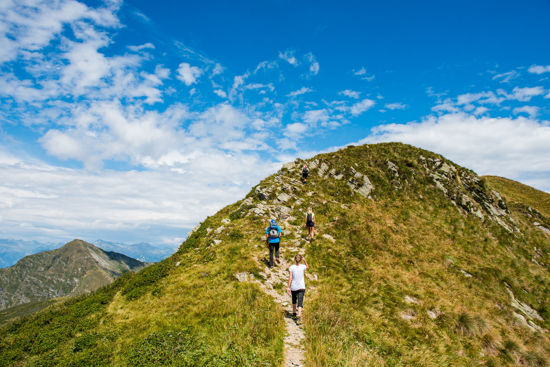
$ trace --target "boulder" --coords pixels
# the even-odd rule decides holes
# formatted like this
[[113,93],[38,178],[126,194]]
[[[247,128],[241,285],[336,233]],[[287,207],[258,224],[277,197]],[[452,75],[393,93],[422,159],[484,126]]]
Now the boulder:
[[295,168],[296,164],[293,162],[287,162],[282,165],[282,168],[289,170],[293,170],[291,169]]
[[399,176],[399,174],[397,166],[392,162],[388,160],[386,163],[388,168],[395,178],[398,178]]
[[277,200],[282,203],[284,203],[291,199],[291,196],[285,193],[282,193],[277,196]]

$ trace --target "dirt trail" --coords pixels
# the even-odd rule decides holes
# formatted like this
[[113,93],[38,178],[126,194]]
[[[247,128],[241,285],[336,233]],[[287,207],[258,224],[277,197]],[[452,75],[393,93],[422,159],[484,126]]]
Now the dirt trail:
[[288,269],[291,264],[281,257],[281,263],[271,269],[267,269],[261,275],[266,279],[265,282],[259,282],[260,286],[265,292],[273,297],[276,302],[280,304],[285,311],[285,322],[287,331],[287,335],[284,340],[284,345],[285,349],[284,356],[284,367],[289,367],[304,366],[305,362],[305,353],[303,345],[305,335],[303,327],[297,325],[295,321],[291,318],[292,310],[291,298],[286,292],[288,277]]

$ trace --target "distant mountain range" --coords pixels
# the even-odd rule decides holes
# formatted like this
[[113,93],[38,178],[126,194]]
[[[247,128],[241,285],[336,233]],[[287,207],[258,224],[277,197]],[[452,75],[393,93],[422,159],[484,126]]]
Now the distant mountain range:
[[82,294],[93,291],[112,282],[115,278],[128,271],[138,271],[148,264],[116,252],[105,251],[91,244],[81,240],[73,240],[60,248],[27,256],[17,262],[14,266],[0,270],[0,310],[27,303],[41,301],[57,297]]
[[[128,244],[115,242],[110,242],[99,239],[90,243],[107,251],[112,251],[124,254],[144,262],[157,262],[162,260],[172,254],[177,248],[179,244],[175,244],[169,245],[165,244],[161,245],[155,245],[147,243]],[[10,267],[25,256],[35,254],[42,251],[52,250],[61,247],[64,242],[45,242],[31,241],[16,239],[0,239],[0,268]]]

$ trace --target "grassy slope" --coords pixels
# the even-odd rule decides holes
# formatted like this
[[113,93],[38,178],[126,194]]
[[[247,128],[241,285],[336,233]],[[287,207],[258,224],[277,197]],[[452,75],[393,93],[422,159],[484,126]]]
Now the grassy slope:
[[160,263],[149,266],[136,275],[126,275],[91,295],[72,299],[0,329],[0,366],[17,364],[42,366],[51,365],[87,366],[91,365],[146,366],[168,365],[187,366],[277,366],[282,361],[284,328],[282,314],[273,301],[254,284],[241,284],[233,276],[236,272],[256,269],[243,234],[237,230],[222,233],[219,237],[224,241],[219,245],[207,247],[213,242],[206,237],[206,227],[218,227],[231,206],[207,220],[180,248],[177,253]]
[[[308,366],[472,366],[481,364],[494,365],[543,365],[550,353],[550,345],[547,336],[535,334],[515,322],[504,282],[511,285],[516,296],[539,311],[545,320],[543,327],[550,328],[550,269],[531,262],[534,246],[544,253],[544,263],[549,264],[550,241],[518,214],[515,218],[525,236],[510,234],[494,223],[463,214],[421,173],[419,154],[429,157],[435,155],[398,144],[358,147],[323,156],[331,167],[355,166],[358,171],[367,174],[375,186],[374,201],[356,195],[350,197],[346,184],[332,179],[321,179],[313,172],[311,186],[317,190],[318,198],[314,204],[320,228],[334,237],[337,243],[332,244],[322,239],[314,242],[308,250],[310,261],[319,273],[320,282],[315,299],[309,299],[306,319]],[[391,187],[392,176],[386,165],[388,158],[399,167],[400,180],[410,182],[397,189]],[[437,309],[443,314],[434,320],[428,317],[427,311]],[[418,298],[418,304],[408,304],[405,300],[406,295]],[[403,320],[401,312],[417,315],[412,321]],[[349,209],[343,209],[340,204],[348,200]],[[464,270],[474,276],[466,278],[460,270]]]
[[536,189],[518,182],[506,178],[495,176],[486,176],[484,177],[493,188],[498,191],[506,198],[508,202],[525,204],[532,207],[537,210],[543,215],[548,218],[550,218],[550,194]]
[[[296,219],[288,227],[301,225],[303,214],[308,205],[314,205],[320,232],[335,237],[335,244],[320,236],[310,245],[285,233],[283,255],[289,259],[293,254],[284,247],[292,240],[299,246],[305,246],[312,271],[318,275],[317,290],[306,295],[306,344],[309,366],[411,366],[544,365],[550,352],[547,336],[533,333],[515,321],[504,282],[509,283],[517,297],[535,308],[546,320],[538,325],[550,328],[550,269],[531,262],[534,246],[543,254],[540,263],[549,264],[550,241],[539,230],[532,227],[521,212],[512,212],[522,234],[510,234],[496,224],[462,212],[436,188],[420,166],[419,155],[437,157],[431,153],[399,144],[382,144],[367,147],[355,147],[320,157],[335,168],[352,167],[368,175],[375,186],[373,201],[353,193],[344,181],[318,177],[316,169],[312,170],[308,185],[292,185],[291,213]],[[281,309],[254,284],[236,282],[234,273],[246,271],[259,276],[265,251],[262,242],[267,216],[255,215],[248,210],[261,202],[252,189],[247,198],[252,205],[237,202],[204,221],[172,257],[133,276],[125,276],[90,296],[73,299],[0,329],[0,365],[20,364],[25,365],[87,365],[276,366],[281,364],[284,329]],[[298,174],[284,170],[261,181],[260,186],[274,188],[273,197],[282,192],[281,185]],[[401,184],[397,189],[385,162],[389,159],[398,166]],[[442,313],[435,321],[428,317],[427,312],[436,308]],[[417,304],[405,303],[406,294],[419,300]],[[401,318],[402,311],[415,316],[410,322]],[[474,276],[467,278],[459,270],[464,270]],[[223,218],[230,218],[232,223],[222,224]],[[224,230],[215,232],[223,224]]]

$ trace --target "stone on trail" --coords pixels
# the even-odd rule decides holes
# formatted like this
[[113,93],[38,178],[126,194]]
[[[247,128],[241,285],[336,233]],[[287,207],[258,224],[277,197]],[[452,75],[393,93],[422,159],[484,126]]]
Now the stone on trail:
[[322,234],[322,237],[328,240],[333,243],[335,243],[335,239],[330,235],[328,234]]
[[251,278],[251,274],[250,274],[247,272],[240,272],[233,275],[237,278],[237,279],[239,282],[243,282],[247,281]]

